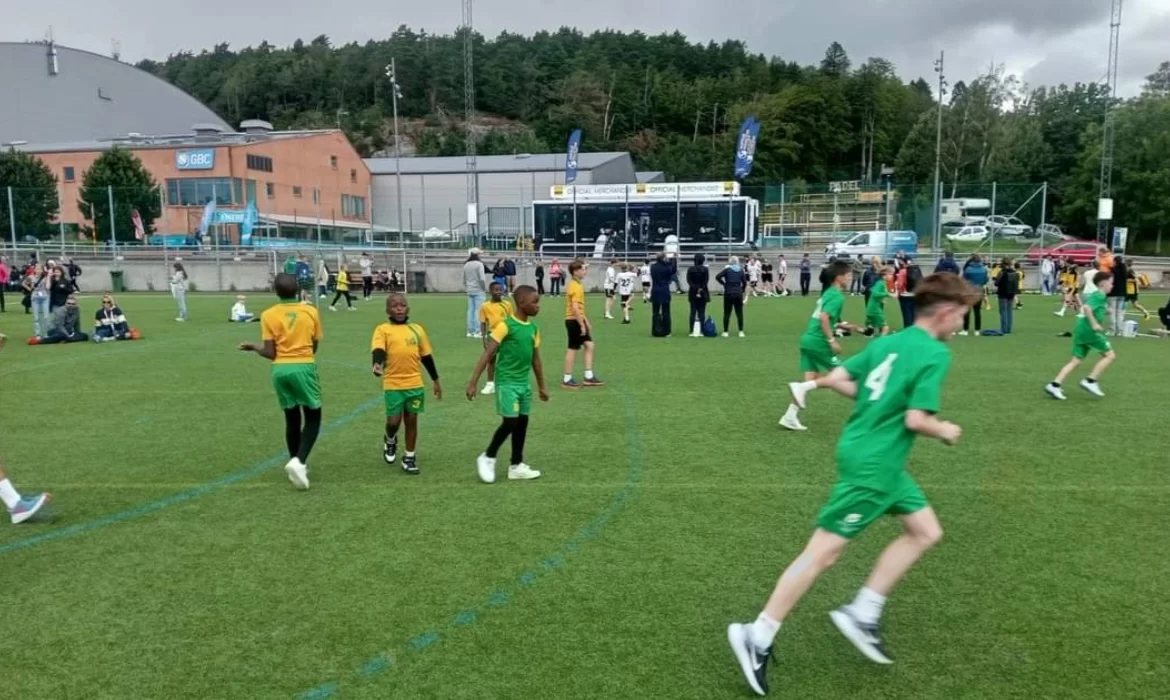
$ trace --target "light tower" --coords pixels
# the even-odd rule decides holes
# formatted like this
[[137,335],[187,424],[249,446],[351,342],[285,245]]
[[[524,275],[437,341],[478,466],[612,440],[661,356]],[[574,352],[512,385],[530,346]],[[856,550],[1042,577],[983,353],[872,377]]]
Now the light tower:
[[1114,117],[1113,110],[1117,92],[1118,50],[1123,0],[1112,0],[1110,24],[1110,38],[1106,84],[1108,99],[1105,111],[1102,133],[1102,156],[1100,178],[1097,238],[1099,242],[1111,243],[1110,227],[1112,218],[1112,201],[1111,184],[1114,154]]
[[464,40],[464,87],[465,109],[467,192],[469,232],[474,236],[477,229],[478,190],[475,136],[474,132],[475,96],[473,62],[474,41],[473,36],[473,0],[462,0],[462,17]]

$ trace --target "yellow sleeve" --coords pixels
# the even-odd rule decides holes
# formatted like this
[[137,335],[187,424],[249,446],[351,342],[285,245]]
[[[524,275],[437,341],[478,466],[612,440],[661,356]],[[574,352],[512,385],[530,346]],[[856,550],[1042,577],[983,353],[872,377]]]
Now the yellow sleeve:
[[502,322],[497,324],[491,333],[491,337],[498,345],[508,336],[508,327],[506,323]]
[[308,308],[311,310],[311,317],[313,321],[313,340],[320,341],[323,336],[323,330],[319,315],[316,310],[311,307]]
[[488,322],[487,304],[483,304],[480,308],[479,313],[479,320],[480,324],[484,324]]
[[388,350],[386,346],[385,337],[382,326],[380,324],[374,331],[371,343],[371,352],[380,349],[385,351]]
[[433,349],[430,343],[429,338],[424,328],[416,324],[415,329],[419,337],[419,356],[424,356],[433,355]]
[[261,336],[263,341],[267,341],[274,340],[281,330],[279,321],[274,314],[268,312],[264,312],[261,317]]
[[511,301],[504,301],[503,305],[504,307],[505,314],[510,316],[514,314],[514,307]]
[[541,344],[541,335],[539,330],[536,330],[534,336],[534,348],[540,348]]

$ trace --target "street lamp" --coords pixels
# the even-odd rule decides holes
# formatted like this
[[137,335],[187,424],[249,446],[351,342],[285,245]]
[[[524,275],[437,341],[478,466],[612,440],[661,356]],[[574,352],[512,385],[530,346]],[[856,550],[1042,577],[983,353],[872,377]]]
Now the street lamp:
[[400,88],[397,79],[395,61],[393,57],[390,64],[386,68],[386,74],[390,81],[392,91],[394,147],[396,182],[397,226],[399,230],[400,246],[405,248],[404,234],[402,224],[402,199],[401,176],[398,119],[398,100],[401,96]]

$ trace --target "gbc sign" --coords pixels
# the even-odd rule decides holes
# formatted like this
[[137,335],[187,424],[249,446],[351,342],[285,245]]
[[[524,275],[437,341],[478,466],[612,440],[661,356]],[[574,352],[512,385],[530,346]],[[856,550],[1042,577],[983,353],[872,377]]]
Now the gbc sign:
[[176,152],[175,161],[176,168],[179,170],[205,170],[214,168],[215,156],[215,149],[197,149],[195,150],[180,150]]

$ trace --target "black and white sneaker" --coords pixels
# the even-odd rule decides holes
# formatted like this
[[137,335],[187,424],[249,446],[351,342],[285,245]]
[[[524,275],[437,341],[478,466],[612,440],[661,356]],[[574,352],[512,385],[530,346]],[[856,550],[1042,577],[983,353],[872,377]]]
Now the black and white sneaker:
[[384,459],[387,464],[394,464],[397,457],[397,449],[398,447],[397,438],[386,438],[384,441]]
[[771,656],[771,648],[761,651],[756,649],[750,638],[749,625],[737,623],[729,625],[727,633],[728,641],[748,684],[757,695],[764,696],[768,693],[767,672],[768,662]]
[[417,475],[420,473],[416,461],[416,457],[412,456],[404,456],[403,458],[401,467],[404,473],[410,475]]
[[883,649],[878,625],[863,623],[856,618],[846,605],[830,613],[831,620],[841,633],[860,651],[869,659],[879,664],[892,664],[894,659]]

